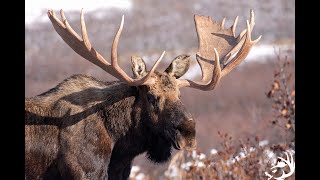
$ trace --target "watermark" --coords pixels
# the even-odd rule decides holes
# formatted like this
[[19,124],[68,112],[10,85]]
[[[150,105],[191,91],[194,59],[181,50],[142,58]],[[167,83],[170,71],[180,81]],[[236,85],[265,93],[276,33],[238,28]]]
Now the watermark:
[[[289,177],[294,173],[295,167],[295,163],[292,155],[290,151],[289,153],[290,155],[290,159],[287,152],[285,152],[287,159],[281,158],[283,157],[278,157],[278,159],[280,159],[275,166],[271,167],[270,170],[271,171],[273,175],[272,175],[267,172],[265,172],[265,175],[269,177],[268,180],[271,180],[272,178],[276,180],[283,180],[288,177]],[[279,170],[278,169],[282,171],[282,175],[278,177],[275,177],[275,173]],[[290,169],[286,172],[284,171],[284,167],[285,168],[288,167],[287,169]]]

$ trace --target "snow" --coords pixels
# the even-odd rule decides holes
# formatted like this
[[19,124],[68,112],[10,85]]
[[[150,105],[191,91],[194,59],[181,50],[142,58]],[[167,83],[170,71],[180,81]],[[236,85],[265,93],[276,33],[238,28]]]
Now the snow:
[[259,146],[263,147],[264,146],[268,145],[269,143],[269,141],[267,140],[263,140],[259,142]]
[[246,156],[244,152],[240,152],[239,154],[240,158],[245,158]]
[[200,162],[196,165],[200,168],[205,167],[205,164],[202,162]]
[[136,177],[139,171],[140,171],[140,167],[138,166],[132,166],[130,174],[130,178],[132,178]]
[[204,160],[206,157],[206,155],[202,153],[201,153],[199,157],[200,160]]
[[140,173],[134,178],[137,180],[143,180],[145,178],[145,174],[144,173]]
[[290,50],[294,50],[295,49],[294,44],[283,44],[279,45],[275,44],[259,44],[261,45],[256,45],[252,47],[252,49],[248,55],[245,61],[258,61],[261,59],[259,58],[265,57],[262,59],[266,59],[266,57],[274,56],[274,57],[276,56],[275,51],[278,52],[279,49],[283,52]]
[[192,158],[195,159],[197,158],[197,152],[198,151],[194,150],[192,152]]
[[140,167],[138,166],[132,166],[131,171],[131,173],[136,173],[140,171]]
[[210,153],[213,155],[217,154],[219,152],[215,149],[211,149]]
[[193,164],[192,162],[188,162],[181,164],[181,168],[187,170],[187,171],[191,169],[189,168],[194,165]]
[[254,147],[250,147],[249,150],[249,152],[252,152],[256,150]]
[[132,5],[132,4],[131,0],[89,0],[91,1],[85,0],[69,0],[65,1],[61,0],[56,1],[48,0],[26,0],[25,3],[25,24],[27,25],[31,24],[35,21],[39,20],[40,21],[48,21],[47,14],[46,16],[46,11],[49,9],[58,10],[62,9],[65,11],[80,11],[83,7],[85,12],[88,12],[104,8],[111,8],[130,9]]

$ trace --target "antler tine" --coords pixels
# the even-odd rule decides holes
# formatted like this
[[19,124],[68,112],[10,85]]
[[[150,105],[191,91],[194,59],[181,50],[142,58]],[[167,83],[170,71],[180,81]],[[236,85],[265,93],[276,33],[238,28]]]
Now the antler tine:
[[[222,62],[223,62],[225,66],[228,62],[227,62],[229,58],[237,52],[239,51],[239,50],[243,45],[245,38],[245,36],[244,36],[247,31],[247,28],[245,29],[241,32],[237,38],[238,42],[238,44],[231,50],[230,51],[225,57]],[[254,19],[254,13],[252,9],[250,11],[250,29],[252,33],[253,29],[253,28],[255,24]],[[235,36],[235,32],[234,28],[233,30],[234,26],[233,24],[232,28],[233,34],[234,32],[234,38]],[[235,19],[235,22],[236,24],[236,20]],[[236,19],[238,18],[238,15],[237,17]]]
[[166,51],[163,51],[163,52],[156,62],[155,63],[149,72],[145,77],[146,78],[150,77],[152,75],[150,74],[154,74],[153,73],[159,64],[165,54]]
[[[258,42],[261,38],[262,36],[260,35],[256,40],[252,41],[251,38],[251,27],[248,21],[248,19],[246,22],[247,26],[247,30],[246,37],[245,41],[241,48],[235,57],[223,68],[221,76],[223,77],[228,74],[231,70],[241,63],[247,56],[254,44]],[[254,22],[254,18],[253,21],[251,22]]]
[[237,16],[234,21],[234,25],[233,23],[232,28],[233,36],[236,37],[235,33],[238,20],[239,16]]
[[[225,65],[226,64],[228,59],[235,53],[240,49],[244,41],[243,35],[246,33],[246,29],[245,29],[238,35],[237,40],[238,41],[239,41],[236,46],[232,49],[230,51],[224,58],[222,61],[222,63]],[[236,34],[235,33],[238,20],[239,16],[236,16],[235,21],[234,19],[234,23],[231,27],[232,31],[234,37],[236,37]]]
[[147,75],[140,79],[133,79],[126,74],[119,66],[117,60],[117,50],[118,44],[122,30],[123,30],[124,20],[124,16],[123,14],[122,19],[119,28],[116,34],[112,45],[111,52],[111,65],[118,73],[121,78],[121,80],[125,81],[128,84],[132,86],[136,86],[150,84],[154,83],[152,81],[148,81],[162,59],[165,53],[165,51],[164,51],[155,63]]
[[154,79],[151,79],[151,76],[154,72],[158,65],[162,59],[165,53],[165,51],[163,51],[163,52],[156,62],[155,63],[147,75],[146,75],[141,79],[136,82],[136,84],[141,85],[145,85],[149,84],[149,85],[154,83],[154,81],[153,81]]
[[247,31],[246,29],[242,31],[239,35],[237,39],[239,39],[237,44],[235,45],[233,49],[230,50],[228,54],[224,57],[223,61],[222,61],[225,66],[228,62],[228,61],[232,55],[233,55],[240,50],[245,40],[244,36]]
[[76,53],[108,72],[112,75],[115,76],[116,74],[109,68],[108,67],[109,63],[96,51],[93,48],[89,51],[84,44],[84,43],[81,38],[72,28],[69,24],[64,14],[64,12],[61,8],[60,13],[62,21],[62,23],[56,16],[53,10],[48,10],[48,16],[51,21],[53,26],[56,31],[60,36]]
[[87,49],[88,50],[90,51],[92,46],[91,45],[91,44],[88,37],[85,23],[84,19],[83,8],[81,10],[80,18],[81,26],[82,38],[85,45]]
[[214,49],[215,59],[216,59],[214,65],[213,71],[213,75],[210,82],[207,84],[199,83],[188,80],[182,79],[184,80],[177,80],[178,82],[178,86],[181,87],[189,87],[202,90],[205,91],[209,91],[214,89],[219,82],[222,76],[221,75],[221,70],[219,56],[218,52],[215,47]]
[[119,67],[118,66],[117,59],[117,52],[118,44],[121,33],[123,29],[124,21],[124,15],[122,15],[122,19],[120,25],[120,26],[115,36],[114,40],[112,44],[111,55],[111,65],[115,68]]
[[250,9],[250,29],[252,33],[253,29],[253,28],[255,24],[254,19],[254,13],[252,9]]
[[223,17],[221,24],[221,28],[224,29],[224,25],[226,20],[226,17]]
[[[255,24],[254,19],[254,13],[252,9],[250,9],[250,28],[252,33],[253,29],[253,28]],[[242,31],[241,32],[237,38],[238,41],[242,40],[244,36],[247,31],[247,29],[245,29]]]
[[48,16],[52,23],[54,28],[63,40],[78,54],[89,61],[98,66],[113,76],[131,86],[137,86],[152,83],[151,76],[159,63],[163,57],[166,51],[164,51],[154,65],[149,73],[144,77],[140,79],[133,79],[126,74],[119,66],[117,62],[117,49],[118,43],[123,26],[124,20],[124,16],[122,16],[122,20],[118,31],[115,37],[112,45],[111,56],[111,64],[105,60],[103,56],[98,53],[92,46],[88,37],[84,17],[83,9],[81,9],[80,19],[82,39],[73,29],[68,22],[66,18],[62,9],[60,11],[62,22],[57,18],[53,10],[48,10]]
[[[69,32],[70,33],[74,36],[80,41],[81,41],[81,40],[80,36],[76,33],[70,25],[66,18],[63,10],[61,8],[60,12],[60,16],[61,14],[62,21],[66,28]],[[52,11],[54,15],[55,18],[55,16],[54,11]],[[57,18],[55,19],[59,21],[61,21],[57,19]]]

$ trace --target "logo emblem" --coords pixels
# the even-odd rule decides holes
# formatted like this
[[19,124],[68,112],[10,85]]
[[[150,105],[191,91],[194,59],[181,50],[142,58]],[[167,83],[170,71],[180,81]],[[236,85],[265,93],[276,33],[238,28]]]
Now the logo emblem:
[[[294,173],[295,167],[295,163],[291,153],[289,151],[290,157],[290,159],[287,152],[285,152],[287,159],[281,158],[283,157],[277,157],[282,161],[278,161],[276,165],[270,168],[270,169],[273,174],[276,173],[278,168],[282,171],[282,175],[279,177],[275,177],[267,172],[265,172],[265,175],[269,177],[268,180],[272,179],[273,177],[276,180],[283,180],[288,177],[289,177]],[[286,167],[287,165],[289,169],[289,172],[287,173],[282,169]]]

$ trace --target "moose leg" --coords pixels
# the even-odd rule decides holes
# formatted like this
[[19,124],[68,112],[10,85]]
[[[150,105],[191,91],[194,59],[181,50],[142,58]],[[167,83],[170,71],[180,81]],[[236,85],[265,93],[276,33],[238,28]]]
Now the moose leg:
[[132,164],[132,160],[127,160],[129,161],[123,161],[110,164],[109,165],[108,173],[109,177],[108,180],[127,180],[129,177],[131,170]]

